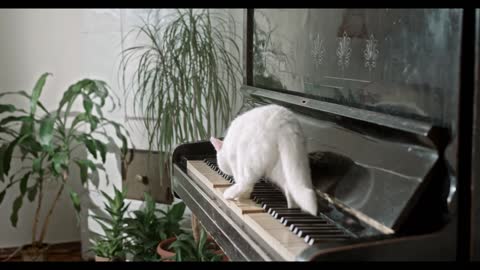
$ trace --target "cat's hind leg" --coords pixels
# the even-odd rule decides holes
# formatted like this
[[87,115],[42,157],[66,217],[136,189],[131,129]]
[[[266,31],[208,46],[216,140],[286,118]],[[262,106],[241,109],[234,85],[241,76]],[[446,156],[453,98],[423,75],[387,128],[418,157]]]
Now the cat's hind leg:
[[240,199],[248,199],[253,189],[253,185],[242,183],[236,183],[224,191],[224,198],[229,200]]
[[232,186],[225,190],[224,194],[224,198],[227,199],[249,199],[254,186],[260,177],[260,176],[255,175],[247,171],[240,174],[237,174],[236,179],[236,183]]
[[290,208],[299,208],[298,204],[295,202],[291,194],[286,187],[284,190],[284,194],[286,198],[287,202],[287,207]]

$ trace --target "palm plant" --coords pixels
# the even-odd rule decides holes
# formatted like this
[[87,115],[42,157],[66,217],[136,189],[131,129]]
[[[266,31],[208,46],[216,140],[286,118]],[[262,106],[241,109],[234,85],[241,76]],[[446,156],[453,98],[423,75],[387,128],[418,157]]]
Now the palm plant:
[[[212,135],[219,135],[234,115],[232,111],[236,103],[237,94],[235,92],[241,73],[241,68],[238,60],[240,52],[235,40],[235,30],[229,30],[230,25],[226,13],[214,12],[209,10],[177,9],[171,15],[167,16],[162,21],[152,20],[149,15],[141,26],[134,29],[131,33],[146,36],[147,44],[127,48],[124,52],[121,67],[123,81],[126,91],[133,94],[135,113],[143,118],[149,141],[150,150],[154,149],[160,151],[160,161],[167,174],[171,171],[169,163],[173,146],[184,142],[205,139]],[[126,84],[128,67],[136,66],[130,82]]]

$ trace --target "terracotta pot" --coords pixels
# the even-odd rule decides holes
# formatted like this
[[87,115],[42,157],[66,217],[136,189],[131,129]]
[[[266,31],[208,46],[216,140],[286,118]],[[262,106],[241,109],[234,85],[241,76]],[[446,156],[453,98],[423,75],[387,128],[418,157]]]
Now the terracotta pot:
[[47,261],[48,257],[47,255],[48,246],[47,244],[43,244],[43,245],[39,247],[40,246],[27,245],[23,246],[21,252],[22,260],[25,261]]
[[[176,239],[176,237],[172,237],[165,240],[161,241],[157,247],[157,252],[161,257],[165,261],[174,261],[172,260],[167,259],[175,256],[175,253],[168,250],[168,248]],[[218,247],[213,239],[214,238],[209,237],[207,241],[212,242],[214,242],[218,249],[213,252],[216,254],[223,254],[223,258],[222,261],[229,261],[228,258],[220,248],[218,248]]]
[[[168,250],[168,248],[176,239],[176,237],[171,237],[160,242],[158,246],[157,247],[157,252],[163,260],[164,259],[169,258],[175,256],[175,253],[172,252]],[[172,261],[170,260],[165,260],[168,261]]]
[[222,260],[222,261],[227,262],[229,261],[228,257],[227,257],[223,251],[224,250],[219,249],[219,250],[214,251],[214,253],[220,255],[220,254],[223,255]]

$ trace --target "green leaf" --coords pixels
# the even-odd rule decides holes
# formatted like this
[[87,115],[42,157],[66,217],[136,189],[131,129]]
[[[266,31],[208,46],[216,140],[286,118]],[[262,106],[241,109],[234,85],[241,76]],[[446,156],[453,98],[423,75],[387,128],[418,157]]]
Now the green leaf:
[[20,131],[20,134],[30,134],[34,132],[34,121],[33,116],[30,116],[19,119],[23,122],[22,123]]
[[96,145],[95,141],[89,140],[88,138],[84,138],[84,140],[83,140],[86,145],[86,146],[88,150],[94,157],[95,158],[97,158],[97,152],[96,154],[97,148],[96,150]]
[[102,162],[105,163],[106,159],[106,155],[107,149],[105,144],[100,141],[95,139],[96,146],[98,150],[100,153],[101,159],[102,157]]
[[81,113],[77,115],[74,119],[71,126],[72,126],[72,128],[76,126],[79,123],[83,121],[87,121],[88,117],[85,113]]
[[42,91],[46,81],[46,78],[52,73],[45,73],[41,75],[41,76],[37,81],[33,89],[31,99],[31,115],[35,115],[36,107]]
[[26,193],[27,189],[27,183],[29,182],[27,182],[31,173],[32,172],[29,172],[27,173],[21,178],[20,183],[20,191],[22,195],[22,196]]
[[99,122],[99,121],[98,117],[94,116],[95,115],[90,115],[89,117],[88,115],[88,120],[90,124],[90,129],[92,133],[97,127]]
[[186,205],[182,202],[175,204],[172,208],[170,212],[171,217],[176,220],[181,220],[183,217],[186,207]]
[[12,213],[10,217],[11,224],[15,227],[17,226],[18,218],[18,212],[21,207],[23,203],[23,196],[21,195],[17,197],[14,202],[13,205]]
[[28,189],[28,193],[27,196],[29,201],[31,202],[35,199],[37,192],[38,188],[38,184],[35,184],[35,185],[31,187]]
[[24,154],[30,153],[35,156],[37,156],[39,152],[43,150],[41,145],[37,142],[33,136],[28,136],[21,142],[20,146]]
[[8,104],[9,105],[0,104],[0,113],[7,112],[12,112],[16,111],[16,107],[12,105]]
[[80,176],[82,184],[85,184],[88,179],[88,166],[83,162],[79,161],[75,161],[75,163],[79,166],[80,170]]
[[87,116],[91,116],[92,109],[93,107],[93,103],[91,99],[86,95],[84,95],[83,104],[83,106],[85,110]]
[[29,120],[32,119],[30,116],[10,116],[3,118],[0,122],[0,126],[2,126],[8,124],[12,122],[24,122]]
[[41,169],[41,163],[42,159],[39,157],[33,160],[32,168],[34,172],[39,172]]
[[81,208],[80,204],[80,200],[78,194],[76,192],[72,191],[70,191],[70,197],[73,203],[74,207],[77,212],[80,212]]
[[21,136],[23,137],[18,137],[13,141],[9,144],[3,155],[3,163],[4,175],[8,175],[8,173],[10,169],[11,161],[14,149],[16,145],[20,142],[21,143],[28,135],[29,134],[25,135]]
[[52,163],[54,171],[57,175],[61,173],[62,172],[62,168],[67,169],[68,167],[68,154],[65,152],[56,152],[53,157],[52,159]]
[[1,192],[0,193],[0,204],[1,204],[6,194],[6,189]]
[[0,181],[3,182],[5,181],[4,176],[4,168],[3,164],[5,163],[1,162],[5,159],[5,154],[8,147],[8,145],[7,144],[0,146]]
[[88,160],[75,160],[75,163],[79,166],[80,170],[80,176],[82,184],[86,184],[85,183],[88,179],[88,168],[89,168],[93,171],[97,170],[95,165],[92,161]]
[[43,146],[47,146],[50,145],[53,137],[54,127],[56,116],[54,115],[50,115],[50,116],[43,119],[40,124],[39,137],[40,144]]

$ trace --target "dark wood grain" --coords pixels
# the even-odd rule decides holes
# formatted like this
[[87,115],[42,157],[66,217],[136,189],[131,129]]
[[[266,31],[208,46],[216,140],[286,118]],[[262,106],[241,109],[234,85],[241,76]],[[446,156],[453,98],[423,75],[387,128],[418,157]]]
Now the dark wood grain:
[[[48,256],[48,261],[83,261],[81,254],[81,242],[69,242],[67,243],[52,244],[49,249]],[[2,261],[9,257],[12,253],[16,251],[18,247],[13,247],[9,248],[0,248],[0,261]],[[8,261],[22,261],[21,253],[19,252]]]

